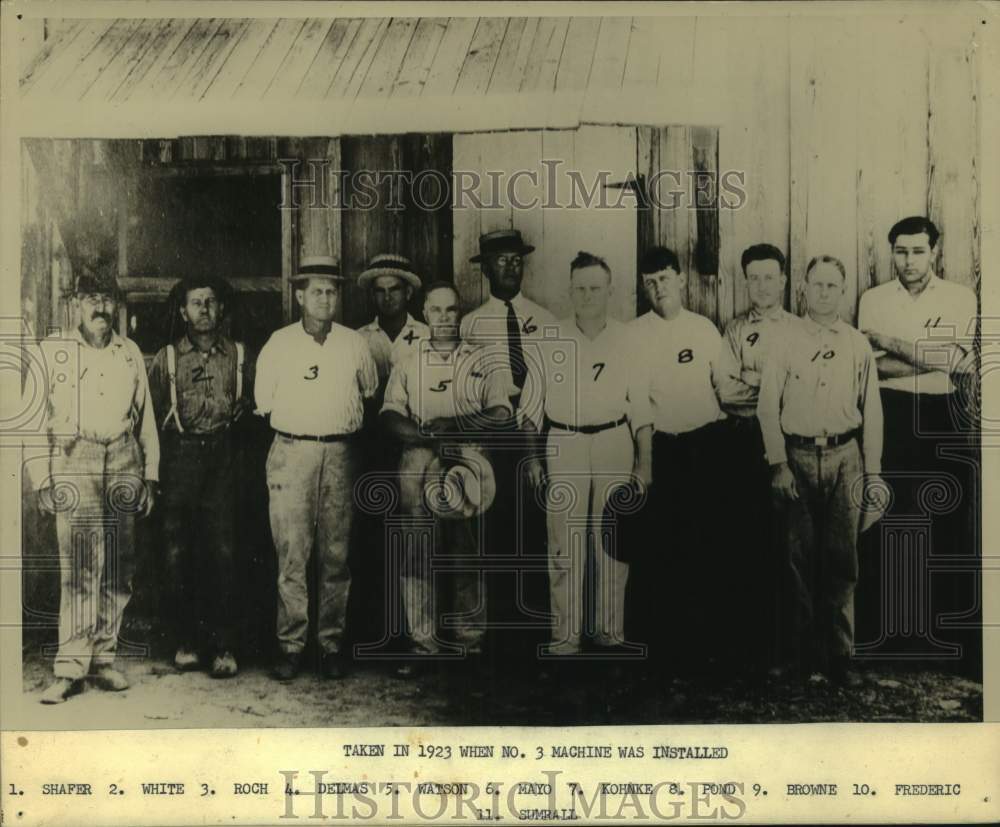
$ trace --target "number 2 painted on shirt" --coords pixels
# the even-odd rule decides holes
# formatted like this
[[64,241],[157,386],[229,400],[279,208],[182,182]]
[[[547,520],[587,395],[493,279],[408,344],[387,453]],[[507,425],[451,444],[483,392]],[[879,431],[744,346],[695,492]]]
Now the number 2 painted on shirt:
[[592,380],[596,382],[606,366],[606,363],[602,362],[597,362],[592,367],[595,371],[594,380]]
[[307,372],[303,378],[307,380],[313,380],[317,378],[319,369],[317,365],[313,365],[308,368]]
[[205,366],[201,365],[197,365],[192,368],[192,382],[196,383],[201,382],[212,382],[212,376],[205,376]]

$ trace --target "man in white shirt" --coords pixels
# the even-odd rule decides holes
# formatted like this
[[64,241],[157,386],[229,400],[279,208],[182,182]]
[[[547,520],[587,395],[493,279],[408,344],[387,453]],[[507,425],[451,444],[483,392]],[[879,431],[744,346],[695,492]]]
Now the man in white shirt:
[[[643,640],[649,640],[653,665],[666,666],[666,650],[669,645],[671,665],[690,665],[718,651],[721,635],[715,633],[719,611],[716,598],[721,584],[731,576],[727,545],[721,543],[716,509],[707,493],[719,487],[723,414],[718,403],[716,387],[724,380],[722,339],[713,322],[682,307],[687,278],[674,251],[660,246],[647,249],[639,263],[643,289],[653,309],[630,323],[636,335],[637,357],[645,360],[649,379],[648,395],[653,417],[652,460],[654,511],[664,522],[662,543],[650,537],[651,547],[638,557],[633,600]],[[663,620],[663,584],[672,583],[670,604],[678,617],[686,618],[683,634]]]
[[584,589],[589,534],[595,557],[594,644],[606,650],[616,650],[626,644],[624,620],[628,564],[612,556],[600,527],[608,496],[617,487],[638,478],[644,486],[652,485],[651,448],[652,415],[648,379],[633,329],[606,314],[612,287],[611,273],[605,260],[581,251],[570,265],[570,295],[575,315],[556,324],[558,336],[548,338],[541,348],[541,364],[530,372],[524,394],[542,400],[539,408],[531,408],[533,428],[542,431],[541,413],[549,425],[545,445],[546,469],[535,455],[528,465],[528,475],[537,486],[547,477],[547,512],[550,601],[553,622],[549,654],[560,656],[580,654],[591,608],[584,603]]
[[258,414],[268,415],[275,435],[267,460],[270,522],[279,561],[277,635],[281,654],[272,674],[281,681],[292,680],[299,671],[308,631],[307,567],[315,543],[318,578],[317,638],[322,657],[322,675],[339,679],[347,668],[341,650],[349,590],[348,545],[354,511],[353,490],[360,459],[356,437],[363,424],[364,401],[376,394],[378,379],[376,364],[362,335],[333,321],[343,279],[336,261],[329,257],[304,258],[293,281],[296,300],[302,310],[302,319],[273,333],[258,356],[254,391]]
[[[443,603],[435,592],[433,570],[443,556],[479,557],[482,527],[478,516],[490,506],[480,501],[483,474],[492,475],[482,438],[489,429],[505,427],[512,414],[505,373],[484,370],[481,350],[461,342],[458,335],[458,293],[452,285],[441,282],[428,287],[423,310],[432,331],[414,353],[393,368],[380,417],[384,429],[403,445],[400,465],[402,500],[407,526],[406,557],[401,578],[404,608],[415,655],[438,655],[442,650],[438,621]],[[486,625],[487,592],[484,573],[466,561],[465,568],[450,574],[456,641],[464,646],[464,653],[473,663],[479,658]],[[450,464],[458,453],[466,471],[476,478],[457,495],[477,500],[468,504],[469,517],[459,518],[464,511],[445,519],[432,515],[427,499],[432,495],[425,489],[427,469]],[[402,677],[412,677],[419,671],[422,661],[408,660],[396,672]]]
[[62,368],[74,363],[67,353],[56,353],[49,381],[45,425],[50,441],[45,471],[35,480],[41,509],[55,514],[60,557],[60,600],[59,647],[54,664],[55,680],[42,695],[41,703],[58,704],[82,689],[84,679],[91,673],[96,686],[112,691],[125,690],[130,683],[114,666],[118,634],[131,591],[135,560],[135,515],[148,515],[153,507],[159,463],[159,444],[143,358],[135,343],[112,330],[119,294],[113,278],[113,261],[75,262],[80,268],[73,304],[79,315],[79,326],[67,337],[51,336],[46,344],[75,350],[77,369]]
[[804,675],[816,670],[847,686],[857,687],[862,680],[850,667],[854,638],[854,593],[858,578],[857,544],[861,522],[861,504],[869,501],[866,491],[885,487],[880,477],[883,436],[883,424],[874,355],[865,337],[838,317],[846,281],[844,264],[828,255],[811,259],[805,273],[808,315],[792,328],[765,364],[759,395],[758,412],[768,461],[772,469],[772,491],[785,523],[792,602],[788,626],[791,666]]
[[[538,626],[537,618],[544,612],[547,595],[544,572],[545,517],[528,487],[524,472],[534,437],[512,433],[491,439],[494,467],[501,498],[485,518],[491,556],[511,557],[511,565],[490,575],[491,615],[497,627],[493,635],[497,650],[506,649],[509,656],[532,651],[548,630]],[[480,235],[478,252],[469,262],[480,265],[491,294],[482,305],[468,312],[461,321],[462,342],[483,347],[486,370],[500,370],[508,374],[508,394],[518,420],[523,426],[522,391],[533,360],[537,359],[537,346],[556,322],[550,311],[523,295],[524,259],[536,248],[526,243],[517,229],[500,229]]]
[[392,368],[415,352],[419,342],[429,336],[428,326],[412,317],[407,310],[410,301],[421,288],[421,279],[413,272],[411,262],[405,256],[383,253],[373,257],[368,266],[358,277],[359,288],[367,289],[376,310],[375,319],[358,329],[369,345],[378,369],[380,388],[383,392]]
[[765,668],[779,665],[779,603],[784,572],[772,517],[769,470],[756,411],[761,377],[770,354],[781,347],[791,325],[799,324],[798,317],[782,308],[787,282],[785,255],[772,244],[760,243],[746,248],[740,257],[750,303],[749,309],[731,320],[725,329],[723,354],[727,378],[718,389],[722,409],[726,414],[727,447],[725,483],[730,486],[728,500],[732,508],[733,545],[743,549],[740,560],[733,560],[733,592],[729,604],[735,614],[745,619],[734,630],[734,640],[751,670],[760,676]]
[[[428,326],[408,313],[409,304],[422,287],[421,279],[413,270],[410,260],[403,255],[382,253],[373,257],[366,268],[358,277],[358,285],[367,291],[376,316],[357,330],[367,341],[378,370],[379,388],[366,408],[364,447],[367,480],[374,484],[395,486],[394,476],[399,464],[399,445],[393,440],[387,440],[377,421],[392,368],[416,352],[421,342],[429,336]],[[395,593],[385,591],[384,584],[389,576],[386,557],[389,550],[386,540],[386,525],[383,515],[362,509],[356,516],[359,521],[356,536],[359,553],[353,553],[351,565],[354,578],[353,598],[348,617],[355,641],[388,641],[393,635],[388,619],[400,616],[402,608],[397,601],[387,607],[384,601]]]
[[[929,516],[932,525],[929,554],[976,555],[970,524],[978,487],[969,465],[978,462],[973,429],[956,388],[977,365],[971,348],[976,330],[977,298],[971,288],[936,275],[933,261],[940,231],[927,217],[915,216],[899,220],[888,233],[896,279],[868,289],[860,298],[858,326],[868,337],[877,357],[886,429],[885,467],[893,492],[892,514]],[[932,616],[925,619],[912,615],[904,621],[907,628],[928,630],[905,643],[898,637],[881,643],[878,650],[888,654],[890,647],[907,647],[907,651],[937,652],[948,658],[953,642],[972,644],[974,650],[964,652],[970,662],[977,660],[978,635],[965,639],[961,630],[938,628],[935,618],[945,613],[966,613],[977,605],[975,577],[964,575],[933,578],[932,605],[918,607]],[[926,484],[934,485],[934,478],[957,480],[959,504],[947,514],[939,512],[919,490]],[[938,456],[939,449],[949,445],[956,457]],[[898,590],[899,584],[883,583],[882,592]],[[885,629],[875,629],[871,634],[884,637]],[[921,571],[919,577],[929,577],[929,572]],[[910,601],[914,612],[919,601]],[[956,455],[965,453],[965,462]]]

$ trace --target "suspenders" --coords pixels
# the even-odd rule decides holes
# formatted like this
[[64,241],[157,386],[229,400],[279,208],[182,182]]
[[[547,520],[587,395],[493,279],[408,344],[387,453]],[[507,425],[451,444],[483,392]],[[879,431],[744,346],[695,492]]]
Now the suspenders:
[[[169,387],[171,406],[163,422],[163,428],[172,418],[179,433],[183,433],[184,429],[180,420],[178,402],[176,376],[176,351],[173,344],[168,344],[166,350]],[[237,358],[235,381],[236,390],[235,397],[237,401],[242,397],[243,383],[243,372],[245,356],[244,345],[239,342],[234,342]]]

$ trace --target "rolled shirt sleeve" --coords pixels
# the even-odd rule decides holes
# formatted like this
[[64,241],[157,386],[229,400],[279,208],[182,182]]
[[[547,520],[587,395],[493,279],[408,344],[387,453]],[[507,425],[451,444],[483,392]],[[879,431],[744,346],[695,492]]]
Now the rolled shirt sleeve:
[[134,342],[128,340],[128,346],[132,351],[137,367],[138,380],[136,388],[135,405],[138,429],[138,440],[144,456],[144,479],[154,481],[159,481],[160,448],[156,423],[156,414],[153,407],[148,377],[144,369],[142,353]]
[[742,367],[740,340],[742,329],[742,320],[734,319],[727,325],[717,366],[713,362],[713,380],[720,402],[727,407],[751,406],[757,403],[758,389],[744,382],[741,377]]
[[410,409],[405,366],[405,362],[395,365],[391,369],[383,400],[383,404],[380,412],[392,411],[408,418],[414,418]]
[[643,427],[653,425],[654,419],[650,393],[651,384],[653,349],[648,347],[639,330],[630,330],[634,357],[628,361],[629,373],[627,389],[628,403],[628,415],[633,433]]
[[788,364],[784,351],[776,349],[767,361],[764,368],[757,406],[757,414],[762,433],[766,457],[769,464],[776,465],[787,461],[785,441],[781,426],[781,401],[788,373]]
[[859,409],[863,415],[862,436],[862,450],[865,472],[871,474],[881,474],[881,462],[884,434],[883,417],[876,359],[870,345],[864,342],[866,353],[861,373]]
[[255,413],[265,416],[272,412],[278,379],[278,370],[275,361],[277,355],[274,334],[261,350],[257,359],[253,385],[255,405]]

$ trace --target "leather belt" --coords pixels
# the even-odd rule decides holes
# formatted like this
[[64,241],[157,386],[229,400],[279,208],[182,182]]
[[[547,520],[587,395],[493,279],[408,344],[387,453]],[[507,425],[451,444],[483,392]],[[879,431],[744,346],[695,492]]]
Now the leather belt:
[[810,447],[827,448],[840,446],[859,436],[859,431],[857,429],[838,435],[811,437],[790,434],[786,434],[786,440],[796,447]]
[[627,416],[623,415],[619,420],[592,425],[574,426],[565,424],[549,419],[550,426],[562,430],[579,433],[588,434],[592,434],[619,427],[623,425],[627,422]]
[[357,436],[355,432],[340,434],[316,435],[298,435],[285,432],[275,429],[275,433],[283,437],[294,440],[319,442],[322,443],[327,443],[351,439]]

